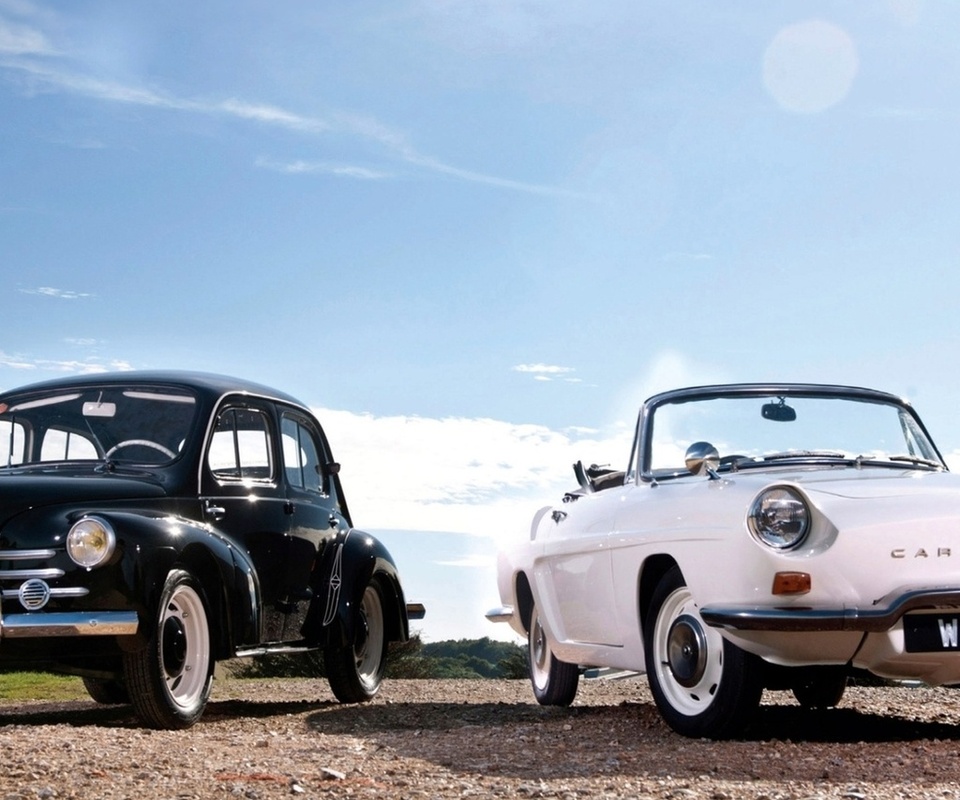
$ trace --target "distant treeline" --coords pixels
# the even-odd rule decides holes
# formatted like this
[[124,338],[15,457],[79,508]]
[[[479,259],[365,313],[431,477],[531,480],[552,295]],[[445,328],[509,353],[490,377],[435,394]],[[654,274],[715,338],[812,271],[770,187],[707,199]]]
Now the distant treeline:
[[[418,634],[414,634],[407,642],[393,644],[388,654],[386,672],[387,678],[444,679],[500,679],[527,678],[527,649],[516,644],[492,640],[486,637],[473,640],[465,639],[423,643]],[[318,653],[265,656],[234,662],[231,672],[238,677],[325,677],[325,672],[322,655]]]

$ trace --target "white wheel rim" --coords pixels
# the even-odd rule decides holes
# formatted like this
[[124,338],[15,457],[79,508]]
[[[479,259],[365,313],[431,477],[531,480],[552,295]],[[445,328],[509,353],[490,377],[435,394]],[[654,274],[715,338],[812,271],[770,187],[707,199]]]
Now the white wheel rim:
[[[684,715],[693,716],[705,711],[712,703],[723,673],[723,639],[716,630],[705,625],[701,620],[688,588],[682,587],[672,592],[665,600],[655,624],[653,635],[653,666],[658,682],[670,706]],[[699,625],[705,652],[701,673],[692,685],[682,685],[676,678],[670,665],[670,636],[673,623],[682,617],[693,618]]]
[[206,614],[200,596],[190,586],[182,585],[175,589],[163,609],[160,617],[161,665],[165,687],[172,701],[180,708],[190,710],[203,698],[207,686],[210,661],[210,638]]
[[552,653],[544,630],[539,617],[535,614],[529,634],[528,643],[531,678],[537,689],[544,690],[548,684],[551,657]]
[[376,688],[379,682],[385,637],[383,610],[379,594],[374,587],[368,586],[365,591],[361,606],[361,623],[365,628],[362,642],[356,646],[354,652],[358,677],[367,689]]

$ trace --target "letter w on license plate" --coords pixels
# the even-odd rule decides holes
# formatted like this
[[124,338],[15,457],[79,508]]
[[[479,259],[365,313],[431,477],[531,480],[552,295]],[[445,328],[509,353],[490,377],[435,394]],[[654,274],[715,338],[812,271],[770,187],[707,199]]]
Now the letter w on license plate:
[[908,614],[903,617],[905,651],[910,652],[927,652],[960,651],[960,613],[934,613],[930,614]]

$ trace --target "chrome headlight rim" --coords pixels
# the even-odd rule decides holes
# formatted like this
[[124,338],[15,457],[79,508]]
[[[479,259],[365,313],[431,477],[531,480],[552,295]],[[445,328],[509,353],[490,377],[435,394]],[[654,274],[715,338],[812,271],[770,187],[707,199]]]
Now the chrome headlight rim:
[[799,548],[808,538],[812,522],[812,515],[809,503],[803,494],[797,489],[788,485],[768,486],[757,495],[750,507],[747,519],[747,525],[753,537],[761,544],[777,552],[788,552]]
[[69,556],[78,566],[90,569],[103,565],[111,558],[116,548],[116,534],[111,524],[100,516],[88,515],[76,521],[71,527],[66,538],[66,549]]

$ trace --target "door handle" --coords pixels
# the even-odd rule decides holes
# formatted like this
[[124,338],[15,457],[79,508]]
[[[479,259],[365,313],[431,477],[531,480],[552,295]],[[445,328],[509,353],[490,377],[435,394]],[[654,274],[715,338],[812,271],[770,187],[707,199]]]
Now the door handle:
[[222,506],[214,505],[211,500],[206,500],[204,509],[205,514],[215,520],[218,520],[224,517],[226,513],[226,509]]

